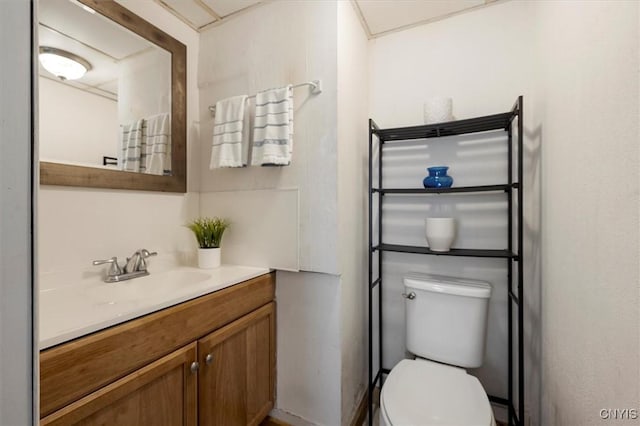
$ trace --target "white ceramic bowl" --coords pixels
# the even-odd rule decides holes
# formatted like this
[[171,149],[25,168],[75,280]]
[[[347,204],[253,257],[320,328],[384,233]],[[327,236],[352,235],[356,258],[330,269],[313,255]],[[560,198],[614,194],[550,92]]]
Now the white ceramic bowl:
[[426,239],[430,249],[433,251],[441,252],[445,252],[449,251],[456,237],[456,222],[454,218],[427,218],[425,222]]

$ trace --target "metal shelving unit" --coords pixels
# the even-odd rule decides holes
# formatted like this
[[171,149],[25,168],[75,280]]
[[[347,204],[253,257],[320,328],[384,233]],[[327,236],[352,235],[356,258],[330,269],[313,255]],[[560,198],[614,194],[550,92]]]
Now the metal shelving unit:
[[[391,371],[384,367],[382,348],[383,344],[383,303],[382,294],[383,252],[411,253],[429,255],[490,258],[502,258],[507,262],[508,302],[508,398],[489,396],[490,401],[508,406],[508,425],[522,425],[524,414],[523,293],[523,264],[521,256],[523,249],[523,194],[521,188],[523,180],[523,99],[520,95],[510,112],[469,119],[428,125],[383,129],[379,128],[373,120],[369,120],[369,243],[368,304],[369,340],[368,403],[369,425],[373,422],[373,392],[377,386],[382,386],[383,376]],[[443,195],[455,193],[487,193],[496,191],[505,193],[508,200],[508,239],[505,250],[490,250],[457,248],[445,253],[431,251],[427,247],[386,244],[381,241],[383,214],[382,206],[385,196],[421,195]],[[445,188],[383,188],[383,145],[388,144],[399,144],[408,141],[493,131],[506,131],[508,150],[508,173],[507,182],[502,184]],[[378,287],[378,358],[380,369],[373,371],[373,344],[374,322],[373,301],[375,288]],[[374,182],[374,152],[377,148],[377,182]],[[517,356],[514,361],[514,331],[517,331]],[[378,197],[377,207],[377,220],[374,224],[374,197]],[[374,272],[374,257],[377,256],[377,268]],[[373,243],[376,232],[379,237],[378,243]],[[518,270],[514,273],[515,263]]]
[[501,192],[499,191],[509,192],[512,188],[516,188],[519,186],[515,183],[511,185],[491,185],[475,186],[461,187],[439,188],[394,188],[382,189],[374,188],[372,189],[374,193],[389,194],[433,194],[456,193],[466,193],[489,192]]

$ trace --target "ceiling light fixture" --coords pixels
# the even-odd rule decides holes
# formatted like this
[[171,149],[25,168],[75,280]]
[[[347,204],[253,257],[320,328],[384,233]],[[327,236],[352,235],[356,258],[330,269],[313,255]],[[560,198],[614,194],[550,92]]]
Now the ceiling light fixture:
[[40,62],[45,69],[62,80],[76,80],[83,77],[86,72],[92,69],[91,64],[83,58],[72,53],[52,47],[47,47],[43,46],[39,48],[39,58]]

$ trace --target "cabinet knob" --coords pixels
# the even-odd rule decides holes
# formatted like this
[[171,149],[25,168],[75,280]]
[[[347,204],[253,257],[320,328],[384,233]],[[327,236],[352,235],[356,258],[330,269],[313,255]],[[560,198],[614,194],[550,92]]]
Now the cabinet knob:
[[195,374],[199,369],[199,363],[195,361],[192,363],[190,367],[191,372]]
[[211,354],[207,354],[205,358],[205,361],[207,365],[211,365],[213,361],[213,355]]

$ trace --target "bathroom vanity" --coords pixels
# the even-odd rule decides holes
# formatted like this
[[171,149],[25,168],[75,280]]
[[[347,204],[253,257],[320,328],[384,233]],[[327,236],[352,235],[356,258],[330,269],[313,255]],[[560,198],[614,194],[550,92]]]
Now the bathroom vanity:
[[275,272],[269,272],[226,287],[48,348],[40,352],[40,401],[42,425],[66,425],[70,424],[97,425],[109,424],[130,425],[255,425],[260,423],[273,407],[275,396]]

